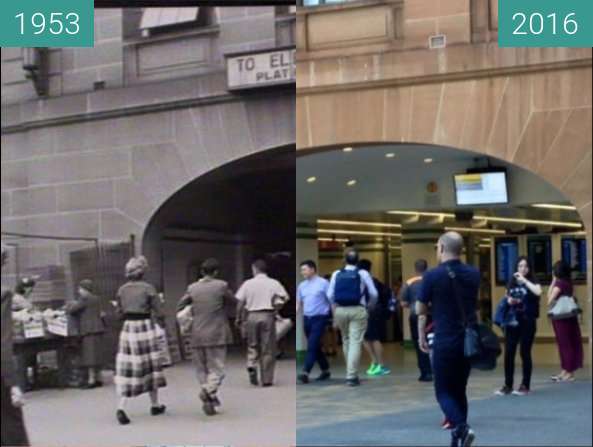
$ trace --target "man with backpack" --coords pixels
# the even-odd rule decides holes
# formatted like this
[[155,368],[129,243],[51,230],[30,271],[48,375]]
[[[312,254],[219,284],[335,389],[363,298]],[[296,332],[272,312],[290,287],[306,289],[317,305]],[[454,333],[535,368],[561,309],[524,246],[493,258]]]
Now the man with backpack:
[[[372,277],[374,284],[379,296],[377,306],[369,312],[368,326],[365,335],[364,346],[371,358],[371,364],[369,368],[366,372],[368,376],[382,376],[391,374],[391,370],[385,366],[383,355],[383,348],[382,343],[386,337],[386,323],[390,314],[389,307],[392,294],[391,290],[376,278]],[[364,259],[359,262],[358,267],[361,271],[365,271],[372,275],[372,261]]]
[[342,335],[344,356],[347,364],[347,374],[346,381],[347,385],[352,387],[360,385],[359,375],[358,373],[364,336],[367,328],[369,315],[366,307],[372,311],[377,304],[379,295],[371,276],[367,271],[358,269],[359,255],[355,250],[349,248],[345,258],[345,267],[332,275],[328,292],[328,297],[332,303],[332,307],[334,318],[334,325],[338,327]]

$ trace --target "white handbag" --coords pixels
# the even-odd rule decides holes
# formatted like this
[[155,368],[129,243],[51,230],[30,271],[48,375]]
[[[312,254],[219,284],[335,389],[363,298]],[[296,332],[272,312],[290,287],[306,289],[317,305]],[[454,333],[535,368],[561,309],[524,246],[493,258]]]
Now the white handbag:
[[191,332],[193,323],[193,310],[191,305],[186,307],[181,311],[177,313],[177,319],[180,329],[182,335],[187,335]]
[[554,320],[558,320],[571,318],[577,316],[582,312],[577,303],[575,298],[571,296],[564,295],[559,297],[556,301],[556,303],[552,306],[548,312],[548,316]]
[[162,366],[167,367],[173,365],[167,334],[164,328],[157,324],[155,327],[155,331],[157,339],[157,343],[159,348],[161,362]]
[[279,315],[276,320],[276,325],[277,339],[278,341],[282,339],[291,331],[294,326],[294,324],[290,318],[283,318]]

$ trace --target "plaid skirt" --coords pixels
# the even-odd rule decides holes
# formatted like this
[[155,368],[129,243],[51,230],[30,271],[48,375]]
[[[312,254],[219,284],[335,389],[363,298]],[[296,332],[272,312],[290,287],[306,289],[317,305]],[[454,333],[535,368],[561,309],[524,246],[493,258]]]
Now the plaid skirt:
[[115,379],[118,395],[130,398],[154,391],[167,386],[166,379],[163,372],[162,358],[158,343],[158,339],[154,323],[150,320],[141,320],[139,321],[126,321],[121,332],[119,344],[119,350],[116,360],[116,375]]

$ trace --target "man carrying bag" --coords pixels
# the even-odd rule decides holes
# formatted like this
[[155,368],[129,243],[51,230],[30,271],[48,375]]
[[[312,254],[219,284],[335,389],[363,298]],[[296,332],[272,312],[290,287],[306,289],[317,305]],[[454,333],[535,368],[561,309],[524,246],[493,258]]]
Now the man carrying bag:
[[[436,398],[447,419],[453,426],[451,442],[451,447],[470,447],[475,439],[475,434],[468,424],[468,402],[466,390],[472,365],[470,358],[466,354],[466,330],[477,322],[476,312],[480,281],[480,274],[478,270],[461,262],[460,258],[464,247],[464,240],[458,233],[450,232],[443,235],[439,240],[437,248],[437,255],[440,265],[425,274],[421,293],[417,305],[419,340],[420,347],[423,352],[430,353],[426,335],[426,320],[429,306],[432,306],[432,316],[435,328],[433,348],[433,373]],[[454,271],[454,281],[449,274]]]

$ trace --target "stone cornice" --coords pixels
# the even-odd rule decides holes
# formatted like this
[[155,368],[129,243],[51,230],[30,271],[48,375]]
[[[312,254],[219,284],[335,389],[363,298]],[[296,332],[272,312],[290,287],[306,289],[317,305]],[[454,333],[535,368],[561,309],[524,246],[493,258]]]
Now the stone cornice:
[[294,95],[294,90],[286,88],[278,88],[274,89],[261,89],[255,92],[240,94],[220,94],[203,97],[185,98],[153,103],[149,103],[124,107],[115,107],[111,109],[81,112],[50,118],[35,118],[28,120],[24,120],[18,123],[2,126],[1,134],[8,134],[22,132],[32,129],[73,124],[94,121],[112,119],[144,114],[157,113],[189,108],[244,101],[254,98],[260,99],[271,97]]
[[297,87],[297,96],[306,96],[329,93],[397,87],[468,80],[545,72],[548,71],[587,68],[591,68],[593,64],[591,59],[585,59],[563,62],[546,63],[542,64],[525,66],[505,67],[500,68],[432,74],[421,76],[405,77],[372,81],[345,83],[341,84],[325,85],[317,87]]

